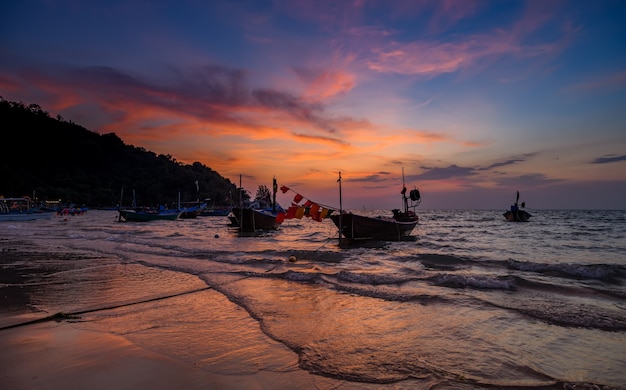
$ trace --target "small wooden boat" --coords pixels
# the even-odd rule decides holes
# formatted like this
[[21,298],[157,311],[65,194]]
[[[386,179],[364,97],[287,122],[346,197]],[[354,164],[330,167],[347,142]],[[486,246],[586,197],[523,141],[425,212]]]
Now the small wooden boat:
[[[418,223],[419,219],[413,210],[409,210],[409,207],[415,209],[421,201],[421,196],[419,192],[416,188],[409,193],[412,204],[409,206],[406,194],[407,190],[403,182],[403,188],[401,192],[403,200],[404,210],[394,209],[392,217],[382,216],[373,217],[348,213],[341,210],[339,214],[331,215],[330,218],[339,230],[340,238],[352,242],[363,240],[398,241],[404,240],[409,238],[413,230]],[[341,204],[341,172],[338,181],[340,184],[340,206]]]
[[231,223],[235,223],[239,227],[241,231],[248,231],[248,232],[260,230],[277,230],[283,222],[285,214],[284,210],[281,208],[270,208],[259,209],[261,208],[232,208],[232,214]]
[[27,198],[0,198],[0,221],[29,221],[43,219],[47,219],[55,215],[55,211],[44,211],[40,209],[31,207],[31,199]]
[[369,240],[392,241],[400,241],[409,237],[419,220],[416,215],[412,220],[400,221],[394,218],[381,216],[375,217],[364,216],[351,213],[343,213],[329,216],[338,228],[341,229],[341,233],[346,240],[350,241]]
[[[273,180],[273,198],[270,198],[269,192],[260,191],[254,201],[245,206],[233,207],[231,213],[228,215],[231,225],[238,227],[241,232],[252,232],[260,230],[277,230],[285,219],[285,211],[276,201],[276,195],[277,185],[275,177]],[[267,188],[264,185],[259,187]],[[240,191],[242,189],[240,183]]]
[[[526,211],[521,209],[518,205],[519,199],[519,191],[517,191],[517,195],[515,203],[511,205],[510,209],[503,213],[505,220],[512,222],[528,222],[531,216],[531,214]],[[525,208],[525,202],[521,202],[521,208]]]

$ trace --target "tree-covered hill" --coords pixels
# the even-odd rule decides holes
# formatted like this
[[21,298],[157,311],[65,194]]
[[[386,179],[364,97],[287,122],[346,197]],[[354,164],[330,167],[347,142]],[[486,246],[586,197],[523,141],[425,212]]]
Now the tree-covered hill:
[[[217,205],[228,205],[232,196],[234,202],[238,203],[238,190],[232,182],[201,163],[182,164],[169,155],[159,155],[141,148],[126,144],[115,134],[98,134],[59,117],[53,118],[39,106],[7,101],[0,97],[0,197],[36,196],[40,200],[57,200],[96,207],[118,205],[123,187],[125,206],[131,203],[134,189],[138,205],[169,204],[176,201],[180,192],[182,202],[209,198]],[[196,186],[197,179],[199,191]]]

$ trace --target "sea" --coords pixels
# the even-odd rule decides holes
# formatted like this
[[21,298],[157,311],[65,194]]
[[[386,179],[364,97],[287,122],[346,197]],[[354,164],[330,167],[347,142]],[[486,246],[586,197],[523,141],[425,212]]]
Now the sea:
[[[29,292],[29,312],[1,312],[0,327],[61,313],[78,328],[121,335],[137,345],[205,370],[225,375],[273,375],[272,383],[263,383],[263,388],[370,389],[471,389],[490,388],[585,389],[626,389],[626,211],[532,210],[530,223],[505,222],[502,210],[417,210],[420,220],[409,240],[398,242],[367,242],[351,245],[340,244],[336,227],[329,219],[318,222],[307,218],[286,220],[278,231],[241,235],[226,217],[202,217],[175,221],[119,222],[116,210],[91,210],[78,216],[55,216],[48,220],[0,223],[1,251],[32,251],[32,256],[18,257],[3,266],[21,271],[25,279],[19,283]],[[356,213],[374,216],[390,214],[383,210],[352,210]]]

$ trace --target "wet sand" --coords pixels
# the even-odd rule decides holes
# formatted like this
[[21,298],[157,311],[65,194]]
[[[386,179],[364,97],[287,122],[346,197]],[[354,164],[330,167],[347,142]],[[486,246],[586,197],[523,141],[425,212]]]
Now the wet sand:
[[57,389],[61,388],[90,389],[136,389],[141,388],[164,389],[184,388],[189,389],[211,388],[234,389],[253,389],[262,387],[254,378],[244,377],[220,376],[203,371],[186,364],[137,347],[122,337],[104,333],[85,331],[76,329],[68,322],[48,322],[7,329],[0,331],[0,343],[2,350],[0,357],[0,389]]
[[13,243],[11,248],[3,247],[0,256],[0,344],[2,351],[0,355],[0,389],[55,389],[62,388],[105,389],[132,389],[141,388],[164,389],[183,388],[196,389],[209,387],[228,389],[261,388],[260,384],[253,378],[215,375],[168,357],[139,348],[123,337],[107,333],[81,330],[68,321],[45,320],[32,323],[28,322],[45,317],[28,306],[30,302],[30,287],[27,275],[33,276],[28,264],[48,255],[38,252],[19,251]]
[[[0,389],[57,389],[61,388],[84,389],[183,389],[330,389],[334,388],[351,389],[376,388],[376,385],[350,382],[313,375],[297,366],[298,355],[266,337],[257,335],[254,339],[260,346],[243,345],[251,338],[231,342],[230,346],[245,360],[246,349],[261,349],[272,355],[262,359],[279,362],[290,362],[283,371],[250,370],[250,361],[241,361],[241,370],[236,369],[237,363],[232,361],[233,350],[219,352],[224,360],[217,357],[208,370],[187,362],[144,348],[126,337],[91,327],[79,317],[60,313],[43,313],[30,306],[33,280],[52,270],[46,269],[45,259],[65,255],[61,253],[47,253],[13,245],[9,248],[0,241]],[[212,334],[228,335],[232,331],[226,322],[210,322]],[[253,321],[247,317],[237,321]],[[44,259],[43,269],[38,263]],[[210,290],[205,293],[218,294]]]

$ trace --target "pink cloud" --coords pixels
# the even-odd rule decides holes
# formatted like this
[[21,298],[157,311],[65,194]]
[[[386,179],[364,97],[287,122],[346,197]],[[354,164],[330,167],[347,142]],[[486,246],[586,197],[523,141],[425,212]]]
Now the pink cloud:
[[337,95],[346,93],[353,89],[356,83],[354,74],[349,73],[341,70],[323,69],[316,70],[300,68],[294,68],[294,71],[302,81],[306,84],[305,91],[305,95],[317,99],[325,99]]

